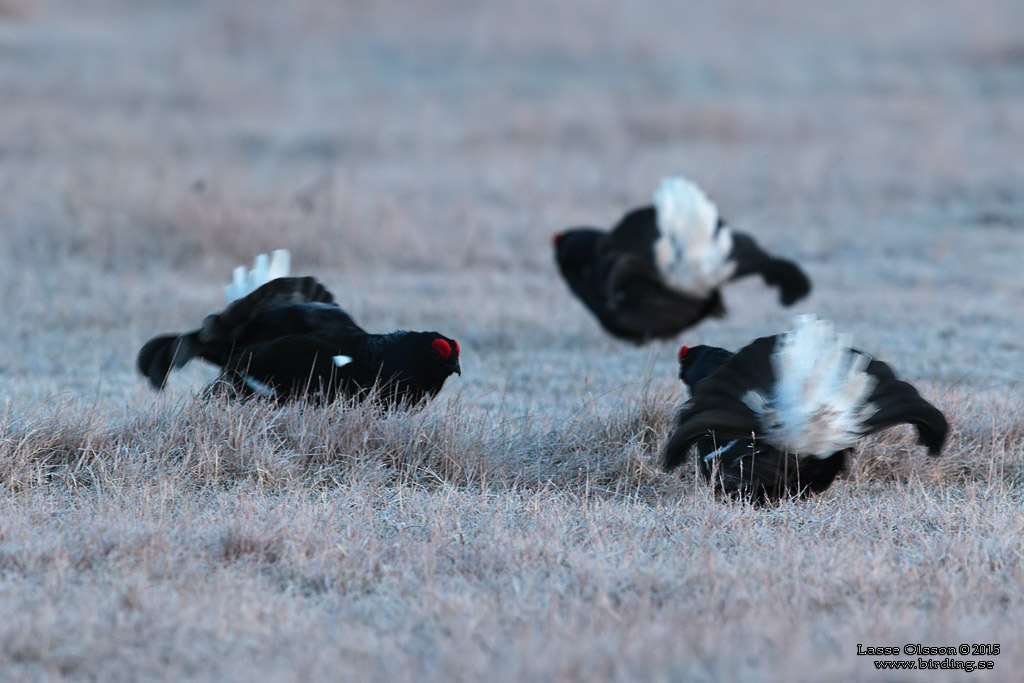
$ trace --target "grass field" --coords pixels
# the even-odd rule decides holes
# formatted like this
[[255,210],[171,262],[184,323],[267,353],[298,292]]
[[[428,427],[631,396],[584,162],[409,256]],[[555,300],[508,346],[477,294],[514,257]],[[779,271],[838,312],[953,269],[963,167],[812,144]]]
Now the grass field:
[[[221,3],[40,0],[0,0],[0,560],[0,680],[679,681],[1006,681],[1024,666],[1024,267],[1024,5],[1017,0],[682,3],[524,0],[513,3],[235,0]],[[827,317],[898,370],[948,415],[952,428],[944,457],[930,461],[905,429],[866,441],[847,477],[818,499],[762,509],[714,500],[689,469],[680,476],[661,473],[655,457],[685,392],[676,377],[675,342],[637,348],[609,339],[558,279],[549,235],[569,225],[609,225],[671,173],[686,174],[708,189],[729,221],[804,265],[815,285],[811,296],[789,311],[757,282],[739,282],[724,291],[730,316],[687,332],[677,341],[734,347],[786,328],[796,312]],[[156,333],[187,329],[219,305],[231,268],[277,246],[292,249],[294,271],[317,275],[368,330],[435,329],[461,341],[464,369],[425,410],[382,417],[360,406],[274,408],[196,399],[211,369],[190,366],[157,395],[133,369],[137,348]],[[999,655],[953,658],[994,661],[992,673],[876,671],[875,661],[918,658],[858,656],[857,648],[999,643]]]

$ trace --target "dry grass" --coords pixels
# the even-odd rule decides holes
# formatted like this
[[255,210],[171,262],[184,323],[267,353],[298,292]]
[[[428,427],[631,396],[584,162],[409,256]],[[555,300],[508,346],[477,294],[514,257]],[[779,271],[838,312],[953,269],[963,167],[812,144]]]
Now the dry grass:
[[[540,425],[469,422],[457,402],[382,418],[364,409],[214,405],[185,400],[147,409],[86,411],[70,404],[5,423],[0,439],[6,495],[0,511],[0,561],[8,619],[0,629],[5,672],[17,679],[63,675],[111,680],[159,677],[301,679],[561,679],[814,680],[873,675],[869,661],[855,656],[856,643],[1000,641],[999,669],[1019,665],[1022,564],[1021,440],[972,457],[967,435],[955,434],[948,459],[927,464],[905,434],[875,442],[859,455],[853,476],[819,499],[765,510],[714,500],[689,472],[682,479],[662,474],[651,463],[652,435],[664,433],[668,416],[643,395],[608,418],[553,432]],[[1009,419],[977,437],[987,442],[1013,424]],[[954,418],[967,408],[950,406]]]
[[[1017,1],[816,3],[794,0],[774,4],[523,2],[475,6],[451,0],[407,4],[235,1],[222,3],[0,2],[0,300],[0,652],[1,680],[406,680],[725,681],[918,680],[877,670],[856,645],[1001,643],[990,680],[1005,680],[1023,665],[1024,392],[1022,388],[1024,171],[1013,143],[1024,137],[1023,6]],[[947,413],[953,427],[944,457],[928,460],[905,429],[868,441],[847,477],[816,500],[763,509],[714,500],[692,471],[666,476],[655,461],[681,394],[671,344],[638,349],[608,340],[558,280],[548,247],[550,233],[571,224],[608,224],[670,172],[686,172],[711,190],[727,217],[808,266],[816,291],[797,309],[833,318],[864,348],[877,351]],[[355,317],[371,330],[438,329],[461,340],[464,374],[422,411],[381,416],[365,406],[290,407],[198,401],[205,369],[188,368],[158,397],[132,368],[137,347],[154,333],[188,327],[216,306],[230,267],[279,245],[291,247],[298,270],[319,274]],[[725,292],[732,315],[686,334],[685,342],[734,346],[786,327],[792,315],[753,281]],[[927,679],[963,681],[965,673],[938,671]]]

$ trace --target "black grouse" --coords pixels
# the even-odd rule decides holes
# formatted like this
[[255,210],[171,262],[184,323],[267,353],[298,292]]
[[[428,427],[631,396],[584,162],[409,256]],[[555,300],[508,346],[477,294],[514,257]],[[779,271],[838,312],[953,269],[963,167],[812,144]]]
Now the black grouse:
[[655,339],[669,338],[711,316],[722,317],[726,311],[719,288],[727,282],[757,273],[767,284],[779,288],[781,302],[788,306],[809,294],[810,280],[794,262],[768,255],[749,234],[733,230],[719,215],[717,207],[698,186],[679,176],[664,179],[654,196],[654,204],[629,211],[610,232],[589,228],[575,228],[554,235],[553,241],[559,270],[575,295],[586,305],[611,335],[639,344]]
[[831,323],[800,315],[792,332],[760,338],[734,354],[711,346],[683,347],[679,351],[680,376],[692,395],[678,415],[676,427],[663,452],[663,466],[669,471],[685,463],[695,444],[702,476],[720,492],[759,503],[823,492],[846,467],[848,456],[862,437],[905,422],[916,427],[919,441],[933,457],[940,454],[949,428],[943,414],[923,398],[913,386],[898,379],[888,365],[848,346],[848,339],[835,334]]
[[157,390],[163,387],[170,371],[198,357],[222,368],[212,387],[228,387],[240,396],[262,395],[281,401],[300,398],[329,402],[340,396],[364,397],[375,387],[379,398],[387,405],[402,402],[413,404],[437,394],[451,373],[461,374],[459,342],[436,332],[397,331],[390,334],[370,334],[357,325],[318,281],[311,277],[286,277],[288,254],[281,249],[271,260],[261,255],[251,273],[236,268],[234,282],[226,288],[228,304],[224,310],[207,316],[198,330],[154,337],[138,353],[137,366]]

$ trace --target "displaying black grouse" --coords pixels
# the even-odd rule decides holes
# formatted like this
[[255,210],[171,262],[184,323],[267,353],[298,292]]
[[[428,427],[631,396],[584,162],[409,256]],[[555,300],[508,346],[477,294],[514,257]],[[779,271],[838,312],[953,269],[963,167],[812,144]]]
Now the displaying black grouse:
[[699,187],[684,178],[672,177],[663,180],[654,197],[654,204],[629,211],[610,232],[581,227],[556,234],[553,239],[559,270],[575,295],[586,305],[610,334],[637,343],[674,336],[709,316],[722,317],[726,312],[719,288],[727,282],[757,273],[769,285],[779,288],[781,302],[788,306],[810,293],[810,281],[794,262],[768,255],[750,235],[732,229],[721,219],[717,208]]
[[692,395],[678,415],[676,427],[663,452],[663,466],[669,471],[685,463],[695,444],[702,476],[720,492],[758,502],[823,492],[846,466],[848,456],[862,437],[905,422],[916,427],[919,441],[933,457],[940,454],[949,427],[942,413],[923,398],[913,386],[898,379],[888,365],[848,346],[848,339],[836,335],[831,323],[800,315],[792,332],[758,339],[734,354],[716,347],[701,346],[679,349],[680,375]]
[[144,345],[138,354],[137,367],[156,389],[162,389],[171,370],[183,366],[196,356],[222,368],[213,386],[231,387],[240,396],[261,395],[282,401],[297,398],[331,401],[340,396],[363,396],[375,387],[386,404],[401,402],[413,404],[437,394],[450,374],[461,373],[458,342],[435,332],[396,331],[390,334],[371,334],[362,329],[336,304],[332,295],[312,277],[272,277],[287,272],[287,252],[276,252],[272,261],[261,255],[251,274],[243,268],[235,270],[235,282],[225,290],[229,303],[223,311],[207,316],[198,330],[155,337]]

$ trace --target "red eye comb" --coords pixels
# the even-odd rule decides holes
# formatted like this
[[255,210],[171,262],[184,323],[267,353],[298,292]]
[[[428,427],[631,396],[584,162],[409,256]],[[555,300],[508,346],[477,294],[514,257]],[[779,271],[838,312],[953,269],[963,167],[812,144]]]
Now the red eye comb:
[[448,359],[452,352],[452,349],[448,342],[442,339],[435,339],[431,345],[434,350],[438,352],[442,359]]
[[564,237],[564,233],[555,233],[552,237],[552,242],[553,246],[558,247],[560,243]]
[[454,350],[456,358],[459,358],[461,353],[460,348],[458,341],[453,339],[452,341],[454,346]]
[[683,345],[678,352],[677,359],[681,362],[687,353],[689,349],[688,345]]

